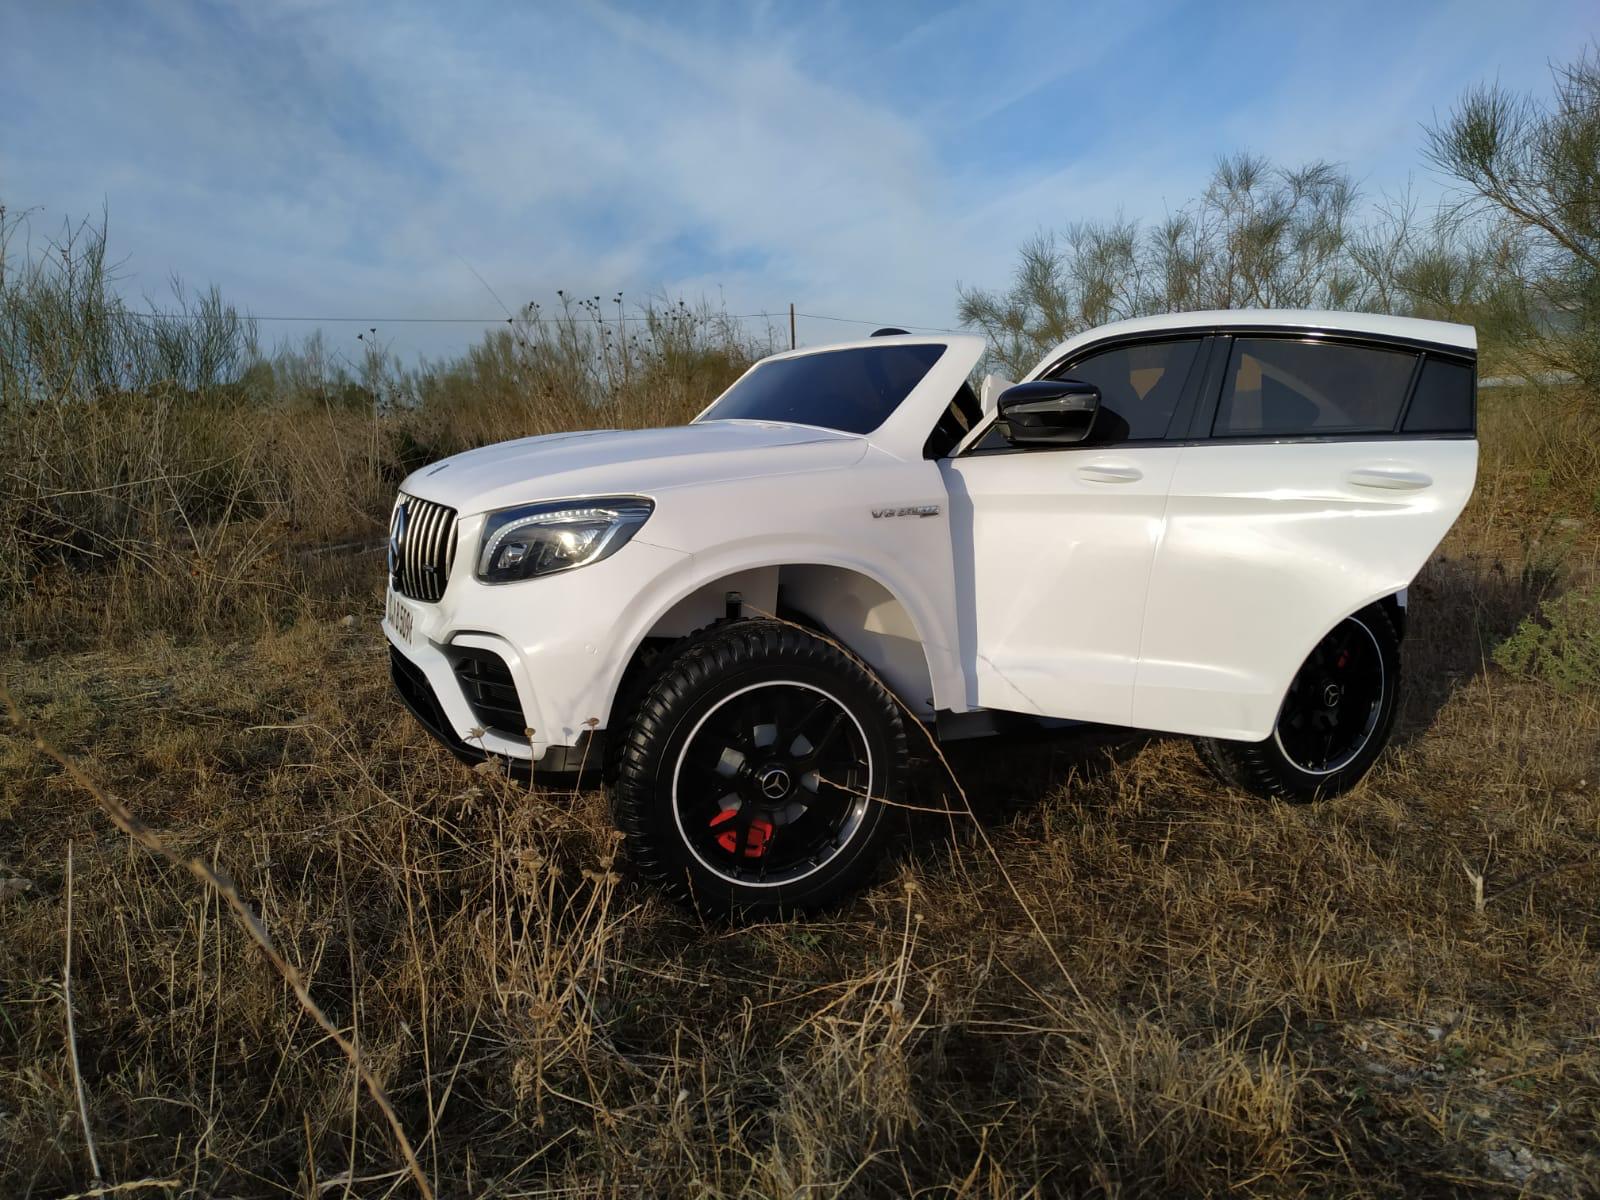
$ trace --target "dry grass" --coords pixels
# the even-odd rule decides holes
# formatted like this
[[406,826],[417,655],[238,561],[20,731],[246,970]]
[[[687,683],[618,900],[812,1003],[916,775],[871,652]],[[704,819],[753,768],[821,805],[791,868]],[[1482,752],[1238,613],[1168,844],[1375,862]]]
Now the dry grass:
[[[420,465],[477,445],[563,429],[670,425],[687,421],[772,343],[717,310],[659,301],[633,307],[571,298],[552,314],[530,304],[458,359],[406,370],[385,347],[379,330],[362,331],[353,356],[331,349],[319,335],[269,357],[259,352],[253,327],[213,292],[195,298],[178,289],[176,310],[160,318],[133,310],[117,293],[107,267],[102,229],[70,226],[55,241],[32,242],[0,204],[0,644],[16,652],[122,644],[152,626],[184,638],[246,636],[363,604],[370,575],[328,549],[372,544],[383,535],[397,482]],[[26,242],[30,253],[7,257],[8,246]]]
[[[861,901],[823,920],[735,930],[700,926],[635,884],[618,861],[602,797],[544,792],[462,769],[428,741],[387,694],[375,556],[344,557],[331,582],[297,576],[295,604],[211,630],[153,611],[112,569],[71,589],[65,603],[135,606],[80,647],[35,633],[4,670],[29,719],[178,852],[223,869],[385,1096],[437,1195],[1187,1194],[1577,1194],[1600,1179],[1600,695],[1506,674],[1489,654],[1545,598],[1600,583],[1600,522],[1577,479],[1552,477],[1528,435],[1530,396],[1495,396],[1486,412],[1484,474],[1473,507],[1417,585],[1407,653],[1413,684],[1395,747],[1355,794],[1318,808],[1265,804],[1219,790],[1179,740],[1086,737],[1030,748],[967,747],[953,759],[981,822],[927,820]],[[103,1181],[157,1195],[390,1195],[416,1191],[398,1144],[355,1070],[228,911],[226,898],[128,840],[52,761],[15,738],[0,748],[0,1193],[54,1196],[95,1186],[74,1080],[62,984],[69,841],[73,848],[71,1002],[87,1117]]]

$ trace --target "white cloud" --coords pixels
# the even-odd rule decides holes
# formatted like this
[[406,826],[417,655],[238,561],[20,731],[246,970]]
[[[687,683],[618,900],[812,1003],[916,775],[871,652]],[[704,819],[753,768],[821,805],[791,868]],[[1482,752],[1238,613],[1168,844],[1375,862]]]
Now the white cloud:
[[[1091,215],[1155,215],[1193,195],[1216,153],[1246,146],[1289,160],[1334,156],[1380,184],[1416,162],[1416,124],[1466,85],[1506,68],[1517,81],[1569,47],[1582,10],[1549,10],[1543,24],[1497,9],[1441,9],[1375,38],[1355,19],[1234,16],[1253,35],[1237,46],[1203,13],[1102,3],[1063,11],[961,4],[918,22],[843,3],[805,14],[779,3],[748,13],[675,9],[646,14],[602,7],[364,10],[329,5],[267,6],[241,2],[231,9],[37,9],[8,19],[8,45],[0,45],[0,102],[20,117],[0,142],[0,196],[67,214],[110,208],[114,248],[128,257],[130,290],[160,293],[170,270],[197,284],[212,281],[256,313],[494,314],[476,270],[508,304],[568,291],[722,295],[732,311],[818,311],[929,326],[953,323],[956,283],[1004,283],[1018,242],[1035,230]],[[474,336],[462,327],[389,330],[399,348],[450,349]]]

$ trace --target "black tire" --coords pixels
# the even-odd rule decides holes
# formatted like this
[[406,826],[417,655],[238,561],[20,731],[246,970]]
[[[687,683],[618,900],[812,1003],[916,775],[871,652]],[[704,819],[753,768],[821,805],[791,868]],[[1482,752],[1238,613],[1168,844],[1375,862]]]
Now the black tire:
[[757,918],[828,907],[854,893],[879,864],[892,828],[889,809],[904,796],[908,743],[898,703],[867,667],[829,642],[781,622],[750,619],[713,627],[687,640],[655,677],[626,728],[616,728],[617,770],[611,793],[614,817],[636,869],[674,899],[706,915]]
[[1297,673],[1284,700],[1271,737],[1254,743],[1198,738],[1194,742],[1201,761],[1222,783],[1259,796],[1306,803],[1348,791],[1363,777],[1386,747],[1394,724],[1401,684],[1400,639],[1383,605],[1374,605],[1345,619],[1320,641]]

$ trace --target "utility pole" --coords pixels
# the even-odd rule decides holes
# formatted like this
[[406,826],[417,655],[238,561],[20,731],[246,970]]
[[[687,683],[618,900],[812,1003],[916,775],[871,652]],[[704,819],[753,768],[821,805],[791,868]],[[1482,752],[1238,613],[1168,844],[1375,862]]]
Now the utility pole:
[[791,350],[797,349],[796,340],[795,305],[792,301],[789,306],[789,318],[791,342]]

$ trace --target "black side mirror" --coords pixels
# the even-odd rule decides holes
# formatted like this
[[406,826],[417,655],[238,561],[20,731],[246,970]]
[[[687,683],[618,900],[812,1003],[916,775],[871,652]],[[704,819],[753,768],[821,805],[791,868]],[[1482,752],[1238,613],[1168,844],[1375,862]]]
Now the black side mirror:
[[1063,379],[1018,384],[1006,389],[998,399],[998,426],[1013,445],[1063,445],[1080,443],[1089,435],[1099,409],[1101,395],[1097,386],[1082,381]]

